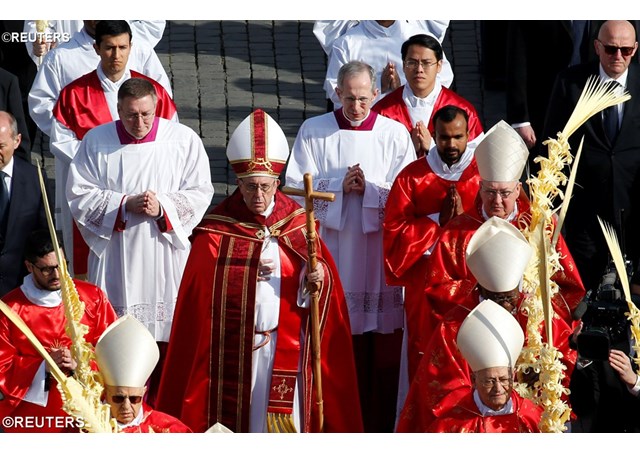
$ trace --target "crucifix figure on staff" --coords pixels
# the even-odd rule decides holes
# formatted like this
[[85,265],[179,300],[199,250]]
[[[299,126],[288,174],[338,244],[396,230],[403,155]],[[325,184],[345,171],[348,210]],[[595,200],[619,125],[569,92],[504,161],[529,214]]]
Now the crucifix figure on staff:
[[[308,239],[312,242],[313,221],[297,203],[277,189],[280,184],[279,176],[288,158],[289,148],[285,135],[275,121],[262,110],[256,110],[235,129],[227,147],[227,156],[237,176],[237,190],[209,213],[194,231],[192,249],[184,274],[177,303],[169,351],[160,390],[157,408],[182,420],[195,432],[203,432],[218,422],[236,432],[361,432],[362,426],[347,307],[336,267],[323,242],[317,239],[315,251],[309,248]],[[311,300],[317,298],[317,322],[312,322]],[[317,291],[308,291],[307,283],[313,284]],[[319,354],[312,353],[313,346],[319,346]]]

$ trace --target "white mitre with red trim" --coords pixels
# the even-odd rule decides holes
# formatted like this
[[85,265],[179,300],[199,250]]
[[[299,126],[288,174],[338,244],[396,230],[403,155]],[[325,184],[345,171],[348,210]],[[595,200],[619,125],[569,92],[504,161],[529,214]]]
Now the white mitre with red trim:
[[226,153],[229,161],[238,178],[253,176],[269,176],[277,179],[285,166],[290,152],[286,136],[276,121],[261,109],[257,109],[241,122],[234,131],[229,141]]

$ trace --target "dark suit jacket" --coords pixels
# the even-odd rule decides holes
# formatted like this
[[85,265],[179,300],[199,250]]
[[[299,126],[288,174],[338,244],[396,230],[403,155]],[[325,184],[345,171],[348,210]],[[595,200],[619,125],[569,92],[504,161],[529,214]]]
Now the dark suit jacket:
[[[577,236],[587,237],[604,246],[603,235],[597,222],[596,215],[614,225],[622,243],[621,231],[625,233],[627,255],[635,260],[638,256],[637,222],[640,218],[640,191],[640,106],[640,66],[633,62],[629,67],[626,87],[632,98],[624,104],[624,114],[619,133],[614,143],[610,143],[604,132],[601,113],[593,116],[569,139],[574,155],[584,134],[585,139],[572,199],[566,219],[566,238],[574,258],[585,250],[571,249],[572,243]],[[544,137],[556,137],[557,132],[563,129],[590,75],[598,75],[598,63],[573,66],[559,74],[551,97],[544,130]],[[607,250],[605,245],[604,251],[600,250],[606,256]]]
[[28,158],[31,145],[23,108],[21,94],[17,77],[4,69],[0,68],[0,109],[13,114],[17,122],[18,130],[22,137],[21,146],[16,150],[16,154],[24,159]]
[[28,235],[34,230],[47,228],[46,218],[36,166],[14,157],[14,170],[12,180],[10,204],[5,234],[0,240],[0,297],[21,284],[23,278],[27,273],[24,263],[24,248]]

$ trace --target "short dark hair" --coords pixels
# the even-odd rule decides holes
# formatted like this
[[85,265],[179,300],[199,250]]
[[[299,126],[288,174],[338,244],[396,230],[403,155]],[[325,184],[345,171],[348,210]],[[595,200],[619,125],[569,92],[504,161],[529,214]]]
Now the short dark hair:
[[434,51],[437,61],[441,61],[443,58],[443,50],[441,45],[439,41],[434,37],[429,35],[423,34],[419,34],[411,36],[407,41],[402,44],[401,51],[402,62],[406,59],[409,47],[413,45],[416,45],[430,49]]
[[154,85],[149,81],[145,79],[136,77],[132,77],[124,82],[120,87],[118,91],[118,102],[122,101],[124,98],[131,97],[135,99],[140,99],[149,95],[151,95],[155,104],[157,97],[156,91]]
[[95,37],[94,37],[96,45],[99,47],[104,36],[115,36],[120,35],[126,33],[129,35],[129,42],[131,42],[132,36],[132,32],[130,27],[127,21],[121,20],[100,20],[96,26]]
[[438,120],[445,123],[449,123],[453,121],[457,116],[461,115],[465,119],[465,123],[468,130],[468,126],[469,118],[467,112],[463,109],[457,106],[453,105],[446,105],[435,112],[433,116],[433,120],[434,128]]
[[[32,263],[36,262],[38,258],[41,258],[54,251],[53,243],[51,237],[50,231],[42,229],[33,231],[28,237],[25,246],[24,254],[26,260]],[[56,236],[58,243],[62,249],[62,244],[56,232]]]

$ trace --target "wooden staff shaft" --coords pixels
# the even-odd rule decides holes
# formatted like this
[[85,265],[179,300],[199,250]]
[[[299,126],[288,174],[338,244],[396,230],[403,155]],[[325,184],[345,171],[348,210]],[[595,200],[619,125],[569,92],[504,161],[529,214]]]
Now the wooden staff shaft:
[[[313,207],[314,199],[318,199],[328,201],[334,201],[335,195],[331,193],[317,192],[313,190],[312,176],[308,172],[304,176],[304,190],[285,187],[281,190],[287,194],[299,196],[304,196],[305,202],[307,237],[307,249],[308,253],[307,268],[308,273],[313,272],[317,264],[317,235],[315,229],[314,206]],[[319,311],[319,284],[314,282],[307,285],[311,298],[310,310],[311,324],[312,354],[312,362],[315,388],[316,392],[316,402],[318,406],[319,429],[322,433],[324,423],[321,362],[320,326]]]

